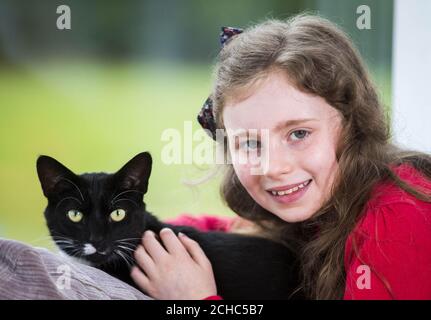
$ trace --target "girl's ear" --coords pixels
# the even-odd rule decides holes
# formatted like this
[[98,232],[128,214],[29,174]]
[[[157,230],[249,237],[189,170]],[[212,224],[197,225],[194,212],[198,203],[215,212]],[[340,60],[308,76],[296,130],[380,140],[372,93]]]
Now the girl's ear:
[[147,192],[149,179],[151,173],[152,165],[152,158],[149,152],[142,152],[134,157],[119,170],[115,175],[115,177],[121,189],[136,189],[144,194]]
[[[63,180],[69,181],[73,180],[76,175],[71,171],[59,162],[53,158],[48,156],[42,155],[37,160],[36,166],[38,175],[44,195],[48,198],[54,194],[60,192],[61,190],[59,182]],[[60,184],[65,187],[71,183],[67,183],[65,184]]]

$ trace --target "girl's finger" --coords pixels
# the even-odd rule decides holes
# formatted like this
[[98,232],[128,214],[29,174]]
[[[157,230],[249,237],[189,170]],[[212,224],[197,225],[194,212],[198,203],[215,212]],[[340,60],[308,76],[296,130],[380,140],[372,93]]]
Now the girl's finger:
[[167,253],[166,251],[160,243],[156,238],[154,232],[150,231],[146,231],[144,234],[143,238],[142,243],[145,249],[152,259],[156,262],[165,257],[166,257]]
[[175,234],[172,230],[168,228],[165,228],[160,231],[160,237],[163,243],[167,250],[170,254],[182,254],[180,253],[186,254],[184,247]]
[[131,277],[138,286],[143,290],[148,293],[150,290],[151,285],[150,282],[149,278],[136,266],[133,266],[131,272]]
[[186,234],[179,233],[179,238],[181,242],[187,250],[195,262],[204,267],[211,267],[211,263],[198,243],[185,235]]
[[154,262],[148,253],[143,246],[139,245],[136,250],[134,254],[136,261],[140,267],[144,270],[148,277],[151,278],[155,271],[157,270]]

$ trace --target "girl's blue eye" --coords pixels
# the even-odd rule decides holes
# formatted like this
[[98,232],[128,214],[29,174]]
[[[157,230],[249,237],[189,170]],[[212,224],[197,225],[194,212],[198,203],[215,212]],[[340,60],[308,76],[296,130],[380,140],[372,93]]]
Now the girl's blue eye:
[[245,148],[253,150],[260,148],[260,142],[256,140],[248,140],[240,143],[240,148]]
[[304,139],[307,135],[308,137],[309,132],[305,130],[297,130],[293,132],[292,132],[290,136],[291,136],[292,140],[296,140],[295,141]]

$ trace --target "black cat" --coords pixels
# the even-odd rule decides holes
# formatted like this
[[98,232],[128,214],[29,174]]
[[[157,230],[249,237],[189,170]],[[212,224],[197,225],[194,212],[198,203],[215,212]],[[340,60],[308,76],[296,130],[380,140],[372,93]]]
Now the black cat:
[[[78,257],[114,276],[136,287],[130,276],[130,266],[134,263],[133,252],[139,243],[145,230],[151,230],[158,234],[163,227],[170,227],[175,233],[182,232],[198,242],[211,261],[219,294],[225,299],[289,299],[298,285],[297,261],[290,250],[278,243],[259,237],[220,232],[201,232],[191,227],[171,225],[161,222],[146,210],[143,197],[147,190],[152,164],[152,159],[149,153],[145,152],[136,156],[114,174],[96,173],[77,175],[51,157],[41,155],[37,161],[37,171],[44,194],[48,200],[45,216],[48,228],[53,239],[59,248],[70,256]],[[299,294],[292,296],[298,298]]]

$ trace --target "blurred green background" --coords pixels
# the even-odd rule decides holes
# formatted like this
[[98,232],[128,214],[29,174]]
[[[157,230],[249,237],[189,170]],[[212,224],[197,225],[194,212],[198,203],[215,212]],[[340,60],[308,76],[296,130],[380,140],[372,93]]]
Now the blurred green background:
[[[155,160],[146,201],[149,210],[161,218],[173,217],[181,213],[233,215],[221,202],[218,192],[220,177],[194,187],[186,186],[182,181],[205,175],[207,171],[193,165],[167,165],[162,163],[160,154],[165,143],[160,139],[163,129],[176,128],[183,132],[184,121],[192,121],[194,130],[200,128],[194,119],[211,87],[212,65],[219,49],[218,38],[220,27],[224,25],[244,27],[271,17],[283,19],[305,10],[322,15],[341,25],[352,37],[369,65],[386,106],[390,109],[392,45],[392,22],[393,2],[388,0],[372,1],[315,0],[303,1],[274,0],[270,1],[244,0],[234,2],[225,0],[214,2],[192,0],[184,1],[51,1],[14,1],[0,0],[0,237],[12,238],[39,246],[50,246],[43,217],[46,201],[42,194],[36,174],[35,163],[38,155],[45,154],[53,156],[76,172],[116,171],[128,160],[141,151],[149,150]],[[59,31],[56,27],[56,7],[61,4],[70,5],[72,15],[72,30]],[[356,26],[356,8],[363,4],[369,5],[372,15],[372,30],[358,30]]]

